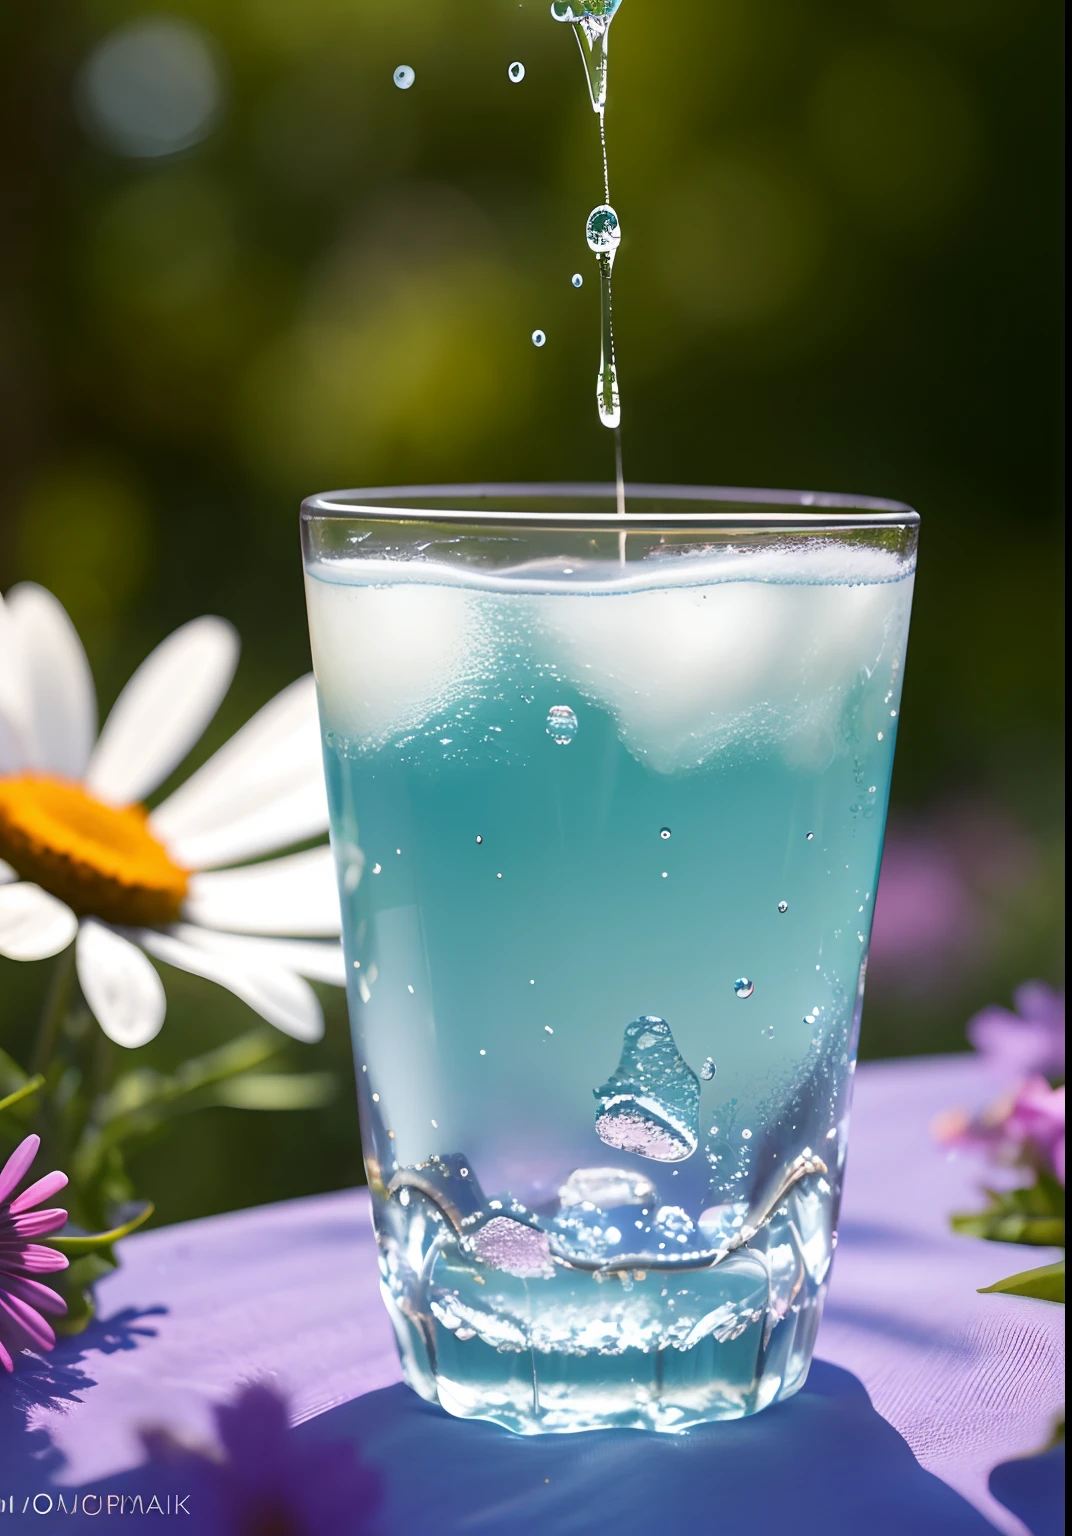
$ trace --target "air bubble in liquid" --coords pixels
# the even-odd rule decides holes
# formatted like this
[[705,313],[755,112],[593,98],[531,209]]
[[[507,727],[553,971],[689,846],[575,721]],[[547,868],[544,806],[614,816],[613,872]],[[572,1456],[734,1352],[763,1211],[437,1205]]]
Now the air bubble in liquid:
[[393,81],[398,89],[407,90],[412,86],[415,80],[415,71],[409,65],[400,65],[393,72]]
[[526,72],[524,64],[519,61],[515,61],[508,66],[508,77],[512,82],[517,83],[523,80]]
[[699,1074],[702,1081],[710,1081],[716,1076],[717,1070],[717,1066],[712,1057],[708,1057],[701,1066]]
[[734,984],[734,990],[737,997],[743,1000],[750,998],[754,992],[754,984],[749,978],[741,977],[736,980]]
[[533,343],[537,348],[541,348],[545,345],[546,339],[545,333],[542,330],[538,329],[533,331],[531,339]]
[[788,909],[788,903],[783,900],[777,903],[777,911],[782,914],[786,913]]
[[660,838],[664,840],[669,840],[671,836],[671,829],[665,827],[660,830]]
[[569,706],[555,705],[549,711],[546,723],[546,730],[556,744],[565,746],[571,743],[577,734],[579,724],[576,714]]
[[814,832],[809,831],[806,835],[806,840],[810,841],[814,839]]

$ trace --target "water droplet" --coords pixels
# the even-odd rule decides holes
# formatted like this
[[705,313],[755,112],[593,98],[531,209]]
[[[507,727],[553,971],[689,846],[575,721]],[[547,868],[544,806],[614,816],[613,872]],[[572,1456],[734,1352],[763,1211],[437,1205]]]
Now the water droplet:
[[752,1135],[752,1131],[750,1129],[744,1128],[741,1133],[742,1139],[746,1140],[750,1139]]
[[784,914],[788,911],[788,903],[783,900],[778,902],[777,909],[779,913]]
[[515,83],[522,81],[525,77],[525,65],[519,61],[515,61],[508,66],[508,75],[510,80]]
[[572,742],[577,733],[579,724],[576,714],[569,706],[555,705],[549,711],[546,723],[546,730],[556,744],[565,746]]
[[553,1027],[545,1024],[544,1031],[549,1035],[553,1035],[554,1031]]
[[614,209],[608,204],[598,206],[590,213],[586,225],[586,240],[590,249],[597,255],[609,254],[617,249],[621,239],[621,232],[618,217]]
[[380,1097],[378,1093],[373,1093],[372,1098],[373,1102],[377,1104],[380,1100]]
[[486,1049],[482,1048],[479,1051],[479,1053],[482,1057],[487,1055]]
[[372,874],[377,875],[382,871],[382,866],[377,862],[372,869]]
[[877,734],[877,740],[880,741],[884,740],[884,733],[880,731]]
[[698,1145],[699,1082],[678,1050],[669,1025],[661,1018],[645,1015],[626,1027],[621,1054],[615,1073],[594,1094],[600,1104],[596,1115],[596,1132],[607,1145],[661,1162],[678,1162],[692,1155]]
[[814,832],[810,831],[806,835],[806,840],[810,841],[814,839]]
[[409,65],[400,65],[393,72],[393,81],[398,89],[407,90],[412,86],[415,80],[415,71]]
[[754,984],[749,978],[741,977],[736,980],[734,984],[734,991],[738,998],[744,1000],[750,998],[754,992]]
[[484,842],[483,836],[478,834],[475,838],[476,844],[480,845]]
[[708,1057],[701,1066],[699,1074],[702,1081],[710,1081],[716,1076],[717,1070],[717,1066],[712,1057]]
[[773,1025],[767,1025],[761,1029],[761,1037],[765,1039],[772,1040],[775,1036],[775,1030]]
[[541,348],[545,345],[546,339],[545,333],[539,329],[535,329],[532,334],[531,339],[533,343],[537,348]]
[[660,830],[660,838],[664,840],[669,840],[671,836],[671,829],[665,827]]
[[579,273],[575,273],[571,279],[572,286],[578,289],[583,286],[583,276]]

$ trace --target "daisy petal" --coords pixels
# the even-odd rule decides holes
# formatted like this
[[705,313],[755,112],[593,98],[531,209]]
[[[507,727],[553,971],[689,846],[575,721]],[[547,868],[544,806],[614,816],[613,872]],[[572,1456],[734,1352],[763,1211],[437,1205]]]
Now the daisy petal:
[[153,813],[152,827],[169,845],[178,860],[192,869],[248,857],[317,835],[328,827],[315,689],[311,674],[296,681],[270,701],[223,747]]
[[159,959],[224,986],[244,1001],[271,1024],[297,1039],[308,1042],[318,1040],[323,1034],[323,1018],[319,1003],[310,986],[301,977],[281,968],[252,967],[225,953],[211,953],[187,943],[173,934],[141,929],[137,941]]
[[69,1182],[66,1174],[60,1171],[54,1171],[38,1180],[10,1202],[9,1211],[13,1216],[33,1207],[65,1187]]
[[160,977],[144,954],[124,937],[92,919],[82,923],[77,942],[77,967],[79,983],[88,1005],[106,1035],[117,1044],[129,1048],[140,1047],[156,1036],[162,1025],[166,1009],[166,997]]
[[238,961],[254,970],[264,967],[289,970],[307,978],[337,986],[345,986],[346,972],[342,948],[340,942],[252,937],[199,928],[189,925],[179,925],[171,931],[186,942],[215,954],[230,954]]
[[4,1201],[20,1181],[32,1164],[40,1145],[40,1138],[34,1133],[23,1139],[9,1157],[0,1171],[0,1202]]
[[8,606],[0,596],[0,774],[12,772],[21,767],[25,761],[28,705],[21,637]]
[[131,677],[109,714],[89,764],[86,786],[106,801],[123,805],[141,799],[157,786],[188,753],[213,717],[232,679],[238,656],[238,638],[230,623],[208,615],[185,624],[158,645]]
[[337,936],[342,929],[334,862],[328,845],[319,848],[243,868],[193,875],[183,911],[186,919],[206,927],[253,934],[308,936]]
[[[0,1295],[0,1322],[9,1340],[14,1337],[17,1347],[51,1350],[55,1343],[55,1334],[51,1327],[31,1306],[4,1290]],[[22,1336],[21,1346],[18,1345],[20,1332]]]
[[5,884],[13,882],[17,880],[18,876],[15,870],[8,864],[4,861],[0,859],[0,884]]
[[[265,804],[257,805],[257,792],[253,790],[243,811],[235,811],[232,820],[222,820],[219,825],[176,838],[163,833],[163,838],[175,860],[188,869],[207,869],[253,857],[318,836],[328,828],[328,811],[322,768],[317,765],[317,776],[295,790],[269,799],[265,788]],[[154,816],[152,829],[160,835],[161,829]]]
[[89,665],[81,641],[65,609],[49,591],[33,583],[20,583],[9,592],[7,600],[11,620],[20,638],[27,714],[26,766],[76,779],[84,775],[96,733],[96,697]]
[[34,960],[46,958],[65,949],[74,937],[78,926],[74,913],[63,903],[29,881],[0,885],[0,954],[15,960]]
[[43,1235],[60,1230],[67,1223],[68,1212],[61,1208],[47,1208],[42,1210],[23,1213],[11,1220],[11,1229],[18,1235],[30,1237]]

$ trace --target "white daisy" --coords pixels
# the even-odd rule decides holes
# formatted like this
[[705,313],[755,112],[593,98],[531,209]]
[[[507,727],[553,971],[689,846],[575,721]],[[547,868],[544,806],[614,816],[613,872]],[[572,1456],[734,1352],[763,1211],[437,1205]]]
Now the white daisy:
[[88,662],[74,626],[58,600],[38,585],[21,584],[0,601],[0,953],[21,961],[56,955],[74,940],[80,989],[107,1036],[124,1046],[140,1046],[158,1033],[167,1009],[163,984],[146,954],[229,988],[273,1025],[304,1041],[323,1033],[321,1006],[305,978],[344,985],[338,894],[329,846],[237,868],[223,868],[324,833],[328,822],[312,675],[283,690],[161,805],[149,813],[142,802],[185,757],[217,710],[237,666],[238,638],[231,625],[216,617],[195,618],[164,640],[133,674],[96,737],[96,699]]

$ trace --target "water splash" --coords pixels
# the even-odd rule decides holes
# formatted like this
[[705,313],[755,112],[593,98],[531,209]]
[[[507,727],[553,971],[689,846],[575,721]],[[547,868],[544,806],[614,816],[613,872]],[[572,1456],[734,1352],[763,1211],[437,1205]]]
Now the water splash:
[[700,1089],[698,1079],[678,1051],[669,1025],[661,1017],[643,1016],[625,1028],[619,1065],[606,1083],[594,1091],[598,1104],[595,1127],[600,1139],[607,1145],[661,1162],[679,1162],[691,1156],[698,1146]]

